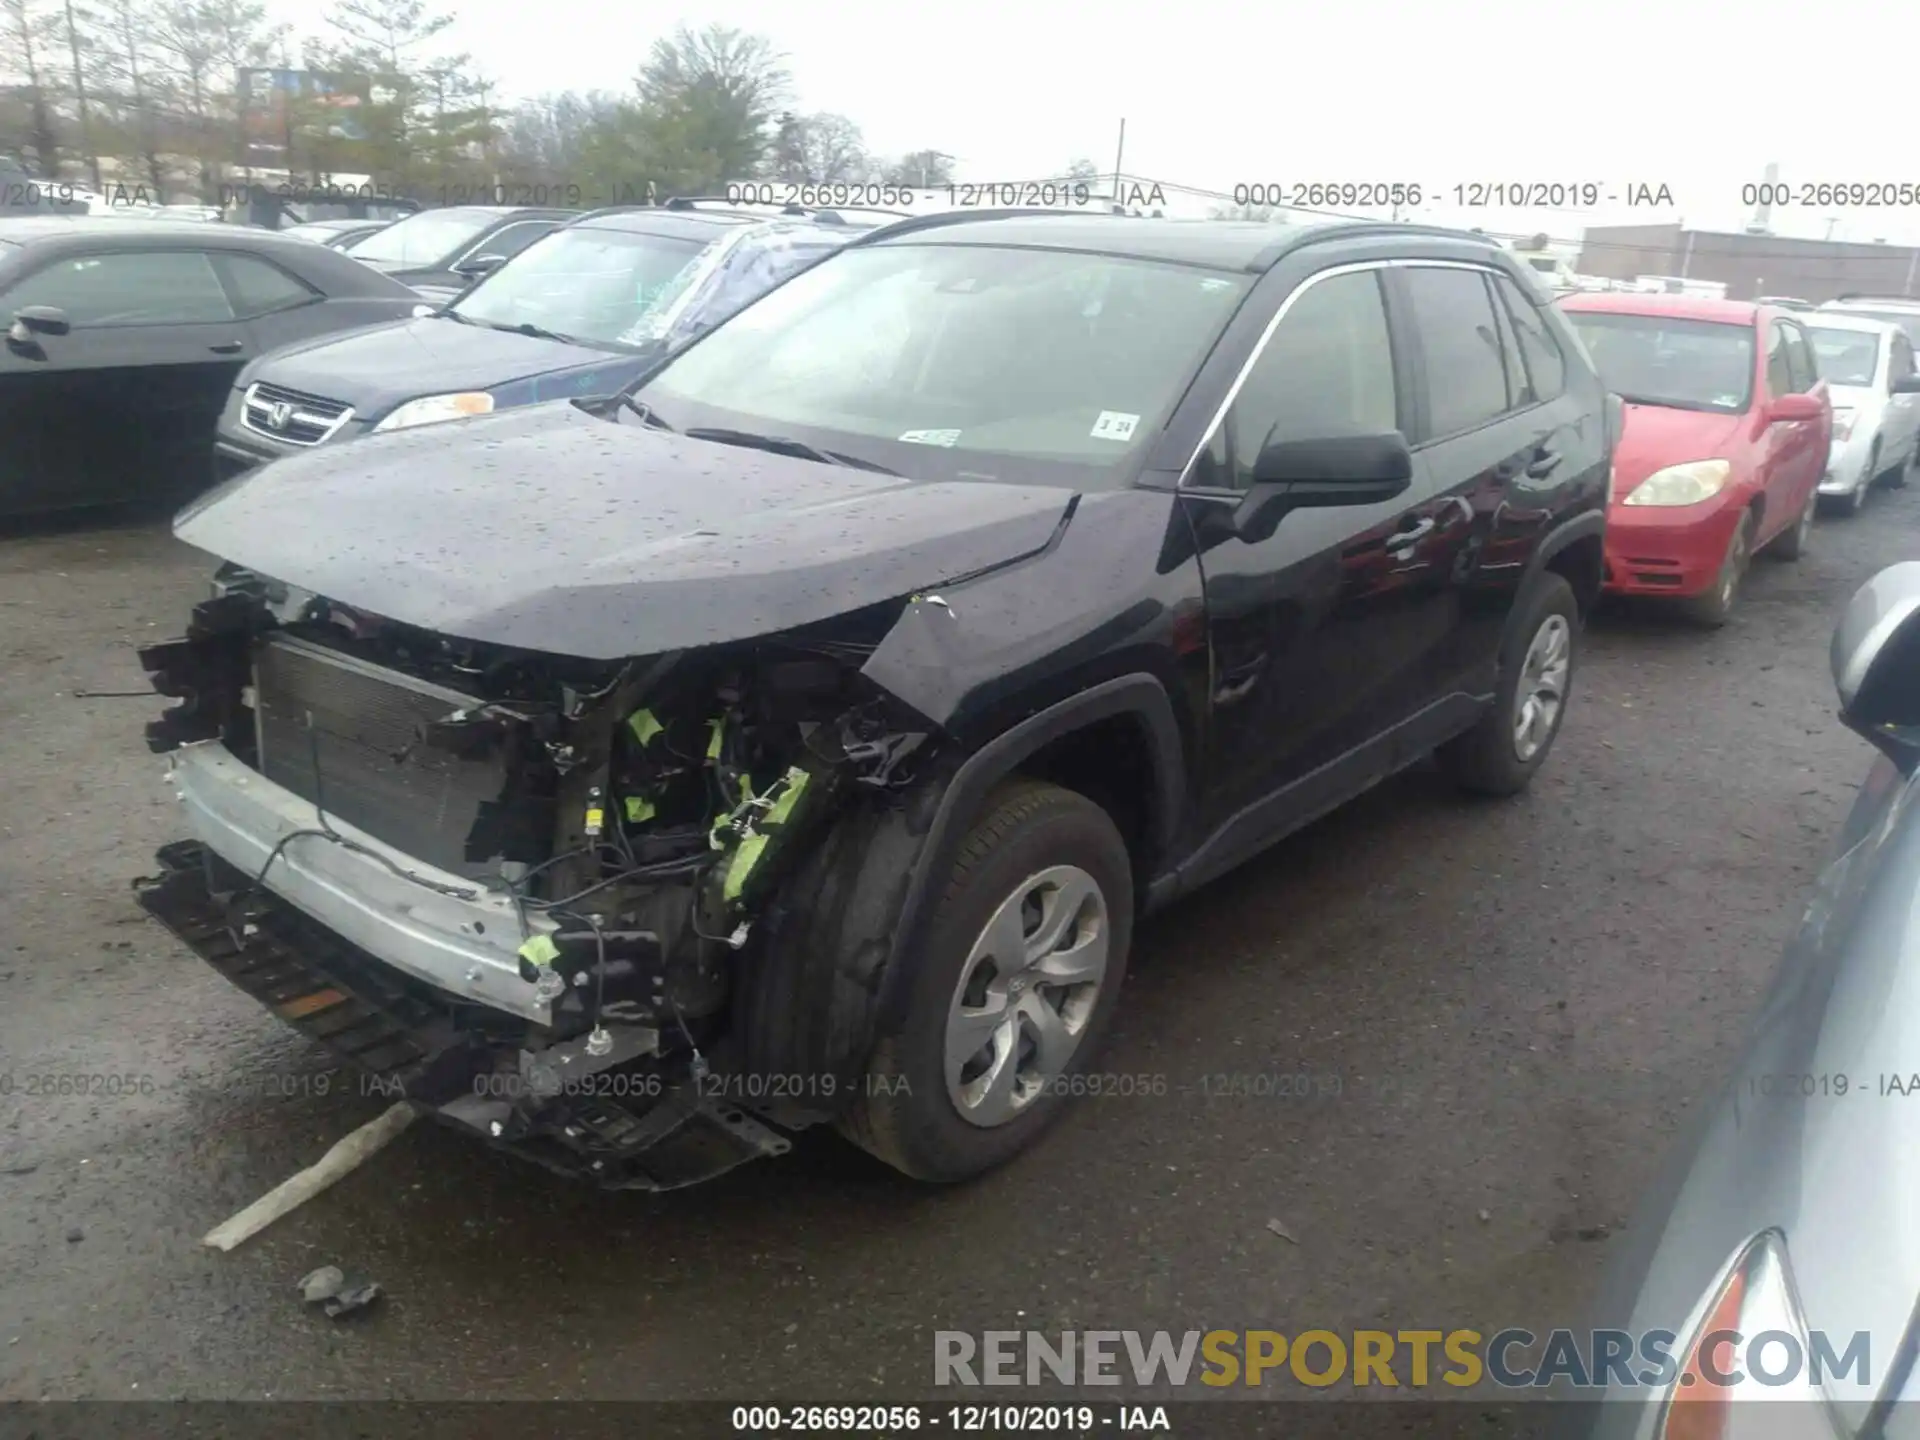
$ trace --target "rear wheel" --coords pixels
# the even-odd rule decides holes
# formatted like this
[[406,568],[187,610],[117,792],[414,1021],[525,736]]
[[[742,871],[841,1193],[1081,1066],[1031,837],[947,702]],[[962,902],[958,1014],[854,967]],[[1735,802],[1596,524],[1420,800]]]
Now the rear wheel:
[[1508,796],[1523,790],[1545,760],[1563,720],[1574,664],[1581,617],[1571,585],[1561,576],[1548,571],[1533,588],[1510,631],[1495,704],[1474,727],[1441,747],[1436,755],[1443,768],[1465,789],[1485,795]]
[[1703,594],[1682,602],[1683,610],[1697,623],[1713,628],[1723,626],[1729,620],[1751,557],[1751,546],[1756,516],[1749,510],[1734,531],[1713,585]]
[[877,1046],[862,1093],[840,1124],[845,1135],[897,1170],[924,1181],[951,1182],[968,1179],[1009,1159],[1039,1136],[1071,1095],[1085,1090],[1084,1078],[1116,1004],[1128,959],[1134,905],[1130,856],[1111,817],[1083,795],[1050,784],[1021,780],[997,789],[963,843],[929,931],[929,948],[913,986],[907,1018]]

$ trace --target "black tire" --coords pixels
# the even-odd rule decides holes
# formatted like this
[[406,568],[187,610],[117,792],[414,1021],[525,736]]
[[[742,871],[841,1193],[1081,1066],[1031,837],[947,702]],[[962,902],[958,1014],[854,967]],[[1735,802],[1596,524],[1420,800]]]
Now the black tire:
[[948,1091],[945,1063],[948,1019],[974,942],[997,909],[1031,877],[1054,865],[1074,865],[1095,879],[1105,906],[1110,940],[1105,974],[1062,1079],[1082,1074],[1093,1061],[1118,999],[1130,947],[1134,905],[1131,861],[1121,834],[1107,813],[1081,794],[1037,781],[1014,780],[993,791],[965,839],[931,921],[929,949],[911,983],[909,1012],[897,1032],[884,1036],[876,1047],[861,1095],[838,1123],[843,1135],[887,1164],[910,1177],[939,1184],[966,1180],[1004,1163],[1032,1143],[1059,1114],[1072,1087],[1055,1081],[1011,1118],[989,1128],[965,1119]]
[[1874,486],[1879,465],[1879,450],[1877,440],[1867,463],[1865,474],[1859,485],[1847,495],[1839,498],[1837,505],[1838,513],[1847,518],[1858,516],[1866,506],[1870,493]]
[[1819,496],[1816,491],[1810,493],[1796,522],[1773,540],[1766,552],[1771,558],[1784,561],[1797,561],[1805,555],[1809,543]]
[[1754,513],[1748,510],[1735,530],[1713,585],[1706,593],[1679,602],[1681,612],[1695,623],[1708,628],[1721,628],[1729,620],[1737,602],[1740,587],[1751,559],[1751,543],[1756,524]]
[[[1581,619],[1577,600],[1567,580],[1549,571],[1538,579],[1518,605],[1501,654],[1499,683],[1494,704],[1472,728],[1444,744],[1435,754],[1443,769],[1463,789],[1487,796],[1509,796],[1525,789],[1550,752],[1564,719],[1577,664]],[[1566,672],[1558,705],[1544,739],[1532,753],[1522,757],[1515,733],[1523,697],[1521,690],[1530,651],[1556,618],[1566,626]]]

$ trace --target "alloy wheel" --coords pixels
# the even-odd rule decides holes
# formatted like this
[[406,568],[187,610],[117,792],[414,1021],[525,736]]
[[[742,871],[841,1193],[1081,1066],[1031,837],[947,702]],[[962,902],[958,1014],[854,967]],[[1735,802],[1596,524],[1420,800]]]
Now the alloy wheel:
[[1565,616],[1549,613],[1534,634],[1524,660],[1515,699],[1513,737],[1515,755],[1523,764],[1531,760],[1552,736],[1564,702],[1571,665],[1571,629]]
[[1032,875],[1002,901],[975,940],[962,969],[949,1012],[944,1059],[948,1095],[960,1116],[983,1129],[1003,1125],[1029,1109],[1064,1073],[1083,1041],[1106,978],[1112,933],[1106,898],[1094,876],[1076,866],[1062,865]]

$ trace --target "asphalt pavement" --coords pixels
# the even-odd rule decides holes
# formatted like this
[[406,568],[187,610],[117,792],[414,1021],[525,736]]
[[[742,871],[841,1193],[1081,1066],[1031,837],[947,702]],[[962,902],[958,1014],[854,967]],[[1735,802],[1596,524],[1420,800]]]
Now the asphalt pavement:
[[[202,1249],[199,1238],[386,1106],[188,953],[138,910],[129,885],[174,832],[173,806],[140,729],[156,712],[133,648],[176,633],[210,568],[155,523],[67,526],[0,543],[0,1398],[931,1399],[934,1330],[1548,1327],[1576,1322],[1608,1251],[1673,1136],[1724,1075],[1871,752],[1835,722],[1825,647],[1842,603],[1877,567],[1917,555],[1920,490],[1879,495],[1859,520],[1823,520],[1802,563],[1757,562],[1733,624],[1708,633],[1645,611],[1606,612],[1587,633],[1565,731],[1530,794],[1508,803],[1464,802],[1425,769],[1404,775],[1146,925],[1102,1070],[1142,1079],[1080,1104],[1036,1151],[961,1190],[918,1189],[825,1132],[708,1186],[665,1196],[598,1193],[488,1152],[439,1126],[417,1125],[367,1166],[231,1255]],[[337,1323],[301,1306],[294,1281],[327,1262],[385,1287],[378,1308]]]

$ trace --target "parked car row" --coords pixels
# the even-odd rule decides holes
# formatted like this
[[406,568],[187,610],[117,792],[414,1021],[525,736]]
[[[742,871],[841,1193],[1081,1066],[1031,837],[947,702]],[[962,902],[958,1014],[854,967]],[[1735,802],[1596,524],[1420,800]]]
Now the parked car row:
[[[1871,312],[1835,306],[1797,312],[1765,304],[1665,295],[1566,295],[1557,302],[1582,339],[1608,388],[1625,401],[1625,431],[1615,459],[1614,498],[1608,534],[1606,584],[1611,592],[1672,600],[1704,624],[1722,625],[1731,614],[1750,559],[1761,552],[1797,559],[1808,542],[1819,501],[1829,495],[1846,514],[1858,513],[1876,480],[1903,486],[1920,465],[1920,378],[1907,332],[1884,318],[1898,309]],[[1910,315],[1920,325],[1920,303]]]

